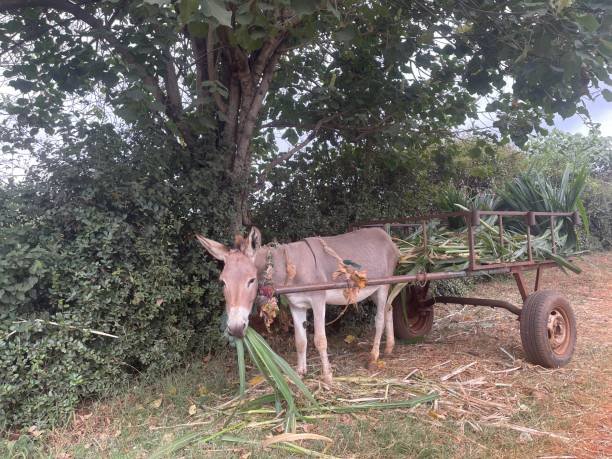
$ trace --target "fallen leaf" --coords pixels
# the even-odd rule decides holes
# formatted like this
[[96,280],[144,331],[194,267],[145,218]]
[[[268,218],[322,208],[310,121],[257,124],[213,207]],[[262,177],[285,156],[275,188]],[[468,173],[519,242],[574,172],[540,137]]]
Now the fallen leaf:
[[158,408],[161,406],[162,402],[162,397],[151,402],[149,405],[152,408]]
[[204,395],[208,394],[209,391],[208,391],[207,387],[201,384],[197,386],[198,392],[198,393],[200,396],[204,396]]
[[377,367],[380,369],[381,369],[385,368],[386,364],[383,360],[378,360],[376,363]]
[[171,386],[168,390],[168,394],[172,396],[176,395],[177,393],[177,388],[175,386]]
[[189,411],[189,415],[193,416],[196,413],[197,409],[196,405],[194,404],[192,404],[189,408],[188,413]]
[[34,437],[36,438],[42,435],[43,431],[39,430],[37,426],[35,424],[28,429],[28,433]]
[[292,442],[298,440],[320,440],[332,443],[333,441],[332,439],[321,435],[309,433],[284,433],[279,435],[269,437],[263,440],[262,445],[264,448],[272,444],[280,442]]
[[249,380],[248,383],[249,386],[254,386],[264,381],[264,377],[260,375],[257,375]]
[[344,339],[344,341],[348,344],[349,344],[353,343],[356,339],[357,338],[353,335],[348,334]]

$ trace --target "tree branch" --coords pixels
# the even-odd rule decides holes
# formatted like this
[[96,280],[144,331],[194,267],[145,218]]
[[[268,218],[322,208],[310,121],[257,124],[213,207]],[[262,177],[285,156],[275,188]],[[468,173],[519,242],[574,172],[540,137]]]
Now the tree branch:
[[253,65],[253,73],[255,77],[257,83],[259,83],[263,75],[264,70],[268,61],[272,55],[277,49],[287,36],[287,32],[281,32],[275,37],[269,40],[265,43],[257,56]]
[[[237,160],[234,164],[234,173],[237,174],[242,170],[248,158],[248,150],[257,121],[257,117],[263,104],[263,100],[267,93],[274,75],[274,71],[282,53],[282,46],[280,42],[277,48],[269,59],[256,92],[253,96],[250,102],[244,100],[244,93],[243,96],[243,103],[240,109],[240,131],[237,138],[236,155]],[[241,112],[245,109],[246,113]]]
[[173,59],[168,48],[164,48],[162,51],[162,55],[164,60],[165,70],[166,70],[164,79],[168,101],[166,112],[170,118],[175,119],[179,118],[182,113],[182,106],[179,88],[178,81]]
[[239,81],[232,71],[230,73],[229,98],[227,116],[224,132],[224,141],[226,145],[234,145],[236,141],[236,135],[238,120],[238,111],[240,103],[241,91]]
[[[213,28],[209,25],[208,33],[206,43],[206,54],[208,73],[208,79],[213,82],[218,82],[218,80],[214,56],[214,50],[213,46],[214,42],[214,32]],[[210,91],[217,106],[219,110],[223,113],[227,113],[227,106],[223,101],[219,93],[212,90]]]
[[258,177],[255,187],[255,191],[261,189],[265,184],[268,175],[273,168],[290,159],[293,155],[301,150],[311,142],[315,138],[317,133],[323,124],[332,118],[325,118],[318,121],[315,125],[313,129],[303,141],[297,144],[285,153],[283,153],[276,157],[266,165],[261,173]]
[[[195,140],[188,125],[181,117],[181,111],[175,108],[180,107],[180,95],[178,91],[178,86],[174,87],[173,79],[176,80],[176,75],[174,67],[168,71],[166,82],[169,86],[168,98],[162,90],[156,77],[150,74],[145,66],[139,63],[134,56],[104,24],[101,20],[71,1],[67,0],[0,0],[0,11],[9,11],[32,7],[49,8],[68,13],[88,25],[102,37],[119,55],[123,60],[128,68],[134,69],[141,77],[144,84],[151,92],[155,99],[167,109],[167,115],[175,122],[185,142],[189,145],[193,145]],[[173,104],[169,102],[169,99],[179,103],[172,109],[168,110]]]
[[206,56],[206,41],[200,38],[193,37],[190,40],[195,61],[196,75],[196,102],[198,107],[202,106],[204,102],[204,93],[203,82],[207,73]]

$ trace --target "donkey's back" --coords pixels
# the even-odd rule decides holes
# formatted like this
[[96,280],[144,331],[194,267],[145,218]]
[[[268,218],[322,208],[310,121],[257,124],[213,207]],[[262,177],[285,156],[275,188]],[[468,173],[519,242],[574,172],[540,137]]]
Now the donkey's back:
[[365,270],[368,278],[382,277],[393,275],[399,258],[399,251],[389,235],[383,230],[379,228],[365,228],[339,235],[319,238],[307,238],[306,241],[313,252],[317,263],[317,270],[324,282],[333,281],[332,276],[338,267],[337,259],[326,250],[325,244],[342,259],[350,261],[361,266],[360,270]]

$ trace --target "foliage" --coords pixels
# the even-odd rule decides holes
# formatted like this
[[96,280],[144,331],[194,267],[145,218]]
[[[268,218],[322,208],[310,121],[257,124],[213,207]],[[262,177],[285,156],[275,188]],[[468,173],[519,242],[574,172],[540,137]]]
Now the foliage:
[[[74,3],[67,0],[0,0],[0,49],[10,63],[3,74],[17,94],[2,103],[9,131],[7,150],[30,147],[39,133],[54,134],[77,119],[92,121],[117,116],[129,127],[154,125],[178,151],[200,154],[210,144],[228,151],[222,170],[233,183],[234,226],[247,220],[246,201],[255,183],[264,184],[267,173],[311,140],[338,145],[347,140],[360,144],[372,140],[389,148],[423,148],[452,137],[454,129],[472,120],[478,125],[467,131],[491,139],[498,130],[503,140],[523,144],[531,132],[542,132],[541,119],[552,125],[553,115],[587,114],[579,99],[591,90],[594,96],[611,97],[607,89],[599,90],[601,83],[610,84],[611,20],[609,2],[582,0],[560,3],[486,0],[479,2],[369,2],[354,0],[345,2],[290,0],[275,1],[113,0]],[[278,129],[291,144],[308,132],[306,139],[286,153],[278,156],[275,142]],[[490,126],[481,126],[482,110],[478,103],[484,95],[489,99],[484,111],[495,120]],[[252,165],[267,162],[257,180],[248,181]]]
[[152,374],[159,374],[182,363],[190,352],[204,353],[219,345],[220,296],[213,281],[217,276],[215,263],[205,259],[192,241],[194,229],[215,232],[215,223],[230,218],[208,203],[223,202],[223,196],[215,186],[215,175],[180,163],[160,138],[151,132],[124,141],[107,125],[91,130],[83,127],[82,137],[58,150],[46,151],[37,173],[18,187],[2,190],[0,226],[0,359],[0,426],[45,425],[61,421],[73,410],[79,400],[112,391],[132,373],[147,370]]
[[439,200],[447,188],[456,188],[456,183],[477,184],[482,190],[493,186],[517,170],[521,162],[519,153],[511,152],[505,147],[496,147],[481,156],[475,156],[465,142],[448,143],[445,147],[422,150],[386,150],[375,145],[358,147],[348,145],[340,148],[318,145],[295,157],[269,175],[270,186],[257,196],[253,218],[254,222],[265,230],[266,237],[282,240],[293,240],[317,234],[335,234],[346,231],[350,224],[360,220],[387,218],[416,215],[437,209]]
[[605,137],[595,130],[586,135],[572,134],[554,131],[547,137],[532,139],[527,146],[528,164],[530,169],[560,182],[563,167],[567,167],[577,170],[584,168],[589,171],[583,196],[584,205],[589,222],[590,235],[585,235],[588,243],[595,248],[612,248],[612,221],[610,216],[612,208],[612,137]]
[[[565,169],[560,181],[555,181],[536,173],[528,172],[520,175],[497,191],[501,199],[498,209],[509,210],[545,212],[571,212],[578,211],[588,232],[588,217],[585,212],[582,197],[588,175],[586,167],[575,171],[569,164]],[[562,223],[562,233],[568,236],[567,246],[574,246],[577,242],[577,237],[572,217],[564,217],[560,219]],[[550,230],[550,223],[546,221],[537,221],[537,234]],[[512,222],[515,227],[517,222]]]
[[596,130],[590,131],[587,135],[566,133],[554,129],[548,136],[536,137],[530,140],[525,149],[528,156],[528,162],[529,168],[543,175],[560,179],[565,167],[568,165],[574,169],[586,168],[589,172],[590,179],[612,181],[612,137],[604,137]]
[[588,182],[584,194],[584,205],[588,215],[590,235],[587,237],[589,245],[595,249],[603,248],[609,251],[612,247],[612,182],[594,179]]

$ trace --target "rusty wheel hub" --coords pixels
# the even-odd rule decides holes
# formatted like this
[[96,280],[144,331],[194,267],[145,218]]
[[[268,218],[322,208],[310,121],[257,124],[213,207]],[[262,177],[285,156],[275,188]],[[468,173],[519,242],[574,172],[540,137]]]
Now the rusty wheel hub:
[[563,354],[567,348],[570,340],[569,326],[568,319],[560,309],[553,309],[548,318],[547,327],[549,342],[553,351],[557,354]]

